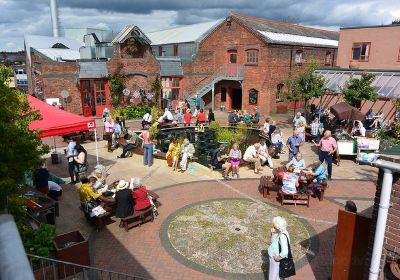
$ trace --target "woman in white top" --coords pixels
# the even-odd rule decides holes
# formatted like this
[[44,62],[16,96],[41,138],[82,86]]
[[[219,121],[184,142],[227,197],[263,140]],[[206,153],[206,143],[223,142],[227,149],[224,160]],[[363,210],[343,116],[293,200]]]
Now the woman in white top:
[[150,109],[147,109],[146,114],[143,116],[142,121],[142,128],[143,130],[146,125],[151,125],[152,118],[151,111]]
[[365,137],[366,131],[366,130],[363,125],[362,122],[357,120],[356,122],[355,120],[355,124],[351,132],[351,135],[354,136],[361,136]]
[[[287,223],[285,219],[279,216],[274,217],[272,221],[273,227],[271,230],[271,243],[268,249],[269,261],[269,280],[280,280],[279,275],[279,271],[280,259],[288,257],[289,251],[289,247],[290,239],[289,235],[287,231]],[[279,243],[281,247],[281,250],[279,250]]]
[[273,164],[272,159],[268,152],[268,148],[264,139],[260,141],[259,156],[261,160],[263,166],[266,163],[266,161],[271,169],[273,168]]
[[269,135],[270,125],[270,120],[271,119],[267,118],[266,117],[265,122],[263,126],[263,134],[265,135]]

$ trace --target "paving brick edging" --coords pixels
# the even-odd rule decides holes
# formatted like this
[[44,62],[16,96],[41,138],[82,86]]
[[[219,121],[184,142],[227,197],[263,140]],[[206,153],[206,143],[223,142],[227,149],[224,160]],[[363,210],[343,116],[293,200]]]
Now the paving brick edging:
[[[172,245],[168,236],[168,228],[173,219],[183,211],[194,206],[205,203],[224,200],[241,200],[254,202],[252,200],[243,198],[223,198],[219,199],[213,199],[195,202],[178,209],[169,215],[161,224],[159,235],[161,243],[170,256],[171,256],[182,264],[197,271],[211,275],[228,279],[265,279],[267,272],[261,273],[232,273],[220,271],[205,267],[190,260],[178,252]],[[318,254],[320,245],[319,244],[319,239],[315,230],[307,220],[301,219],[310,237],[310,244],[306,254],[295,263],[296,270],[300,270],[305,265],[309,262]],[[278,206],[268,202],[262,202],[264,203],[288,213],[289,214],[293,214],[293,212],[287,209]],[[181,183],[176,185],[182,185]]]

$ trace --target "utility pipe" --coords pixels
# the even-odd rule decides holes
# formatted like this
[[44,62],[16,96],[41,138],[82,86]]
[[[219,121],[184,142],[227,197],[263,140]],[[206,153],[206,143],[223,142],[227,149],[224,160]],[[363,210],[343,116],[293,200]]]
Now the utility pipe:
[[384,174],[382,184],[379,207],[377,220],[372,254],[371,258],[371,262],[369,270],[369,280],[377,280],[379,276],[380,268],[380,264],[382,253],[383,248],[386,225],[388,214],[388,210],[390,206],[390,202],[393,180],[393,172],[400,172],[400,164],[393,162],[378,159],[371,163],[371,165],[379,168],[384,170]]
[[58,5],[57,0],[50,0],[50,8],[52,24],[53,34],[54,37],[60,37],[59,26],[59,20],[58,9]]

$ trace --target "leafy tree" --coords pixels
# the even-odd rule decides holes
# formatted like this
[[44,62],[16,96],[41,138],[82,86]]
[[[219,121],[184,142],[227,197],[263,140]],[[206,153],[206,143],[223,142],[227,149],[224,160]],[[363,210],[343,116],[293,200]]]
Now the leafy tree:
[[354,78],[352,75],[350,78],[345,84],[342,90],[343,97],[346,103],[358,108],[361,106],[361,101],[366,100],[372,101],[376,101],[378,95],[375,88],[372,85],[375,78],[375,75],[371,73],[363,72],[360,79]]
[[115,108],[119,107],[123,98],[123,91],[125,88],[123,77],[121,73],[122,65],[118,65],[118,66],[114,74],[109,75],[110,86],[109,87],[111,95],[111,105]]
[[155,103],[156,106],[160,106],[160,101],[161,85],[160,81],[158,77],[157,76],[153,82],[152,82],[151,86],[150,91],[154,93],[154,97]]
[[396,19],[392,21],[393,26],[395,24],[400,24],[400,19]]
[[307,114],[308,103],[312,98],[316,98],[321,96],[327,91],[325,86],[326,82],[322,76],[315,74],[315,70],[318,68],[319,64],[317,60],[312,60],[310,64],[303,70],[299,68],[296,69],[296,76],[290,76],[285,83],[288,90],[287,94],[283,98],[288,101],[293,101],[296,103],[299,101],[304,101],[304,110]]
[[20,195],[23,189],[19,184],[23,179],[26,173],[32,172],[42,164],[41,156],[48,152],[48,147],[42,144],[41,140],[37,137],[39,132],[29,130],[29,125],[31,121],[39,119],[40,117],[39,113],[31,110],[28,103],[26,95],[15,89],[9,88],[7,81],[12,72],[11,68],[0,65],[0,144],[0,213],[12,213],[18,222],[23,217],[22,202]]

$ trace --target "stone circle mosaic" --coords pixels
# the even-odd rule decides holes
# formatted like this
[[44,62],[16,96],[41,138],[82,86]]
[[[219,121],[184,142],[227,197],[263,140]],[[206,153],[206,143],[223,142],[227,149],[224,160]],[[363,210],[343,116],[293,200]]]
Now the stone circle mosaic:
[[261,251],[267,250],[270,242],[270,230],[272,226],[272,218],[279,215],[287,219],[288,223],[288,231],[291,237],[292,251],[295,261],[305,256],[310,246],[310,236],[304,224],[284,210],[270,204],[258,203],[249,200],[236,199],[218,200],[197,204],[178,213],[172,220],[168,227],[168,237],[173,248],[190,261],[212,270],[230,273],[262,273],[265,269],[265,263],[268,261]]

